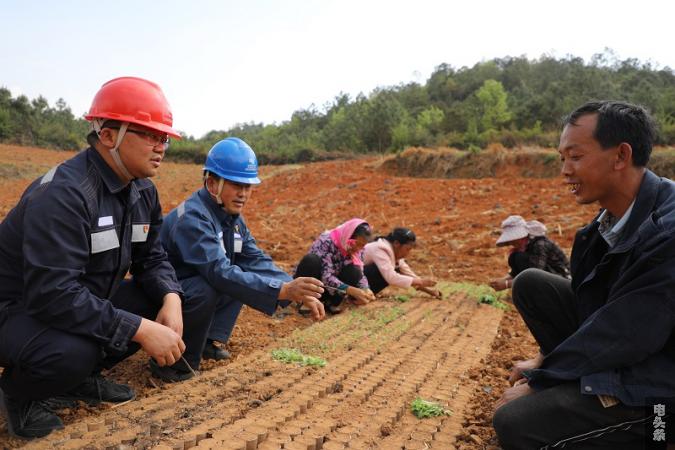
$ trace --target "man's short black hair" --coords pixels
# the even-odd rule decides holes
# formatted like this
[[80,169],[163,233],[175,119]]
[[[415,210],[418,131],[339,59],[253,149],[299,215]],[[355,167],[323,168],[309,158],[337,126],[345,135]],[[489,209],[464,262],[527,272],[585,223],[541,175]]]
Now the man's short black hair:
[[604,149],[616,146],[624,142],[630,144],[632,148],[634,165],[640,167],[646,166],[650,158],[653,145],[657,135],[655,122],[646,109],[641,106],[619,101],[593,101],[583,105],[564,118],[562,123],[563,127],[570,125],[576,125],[579,117],[589,114],[597,114],[597,124],[594,133],[594,137]]

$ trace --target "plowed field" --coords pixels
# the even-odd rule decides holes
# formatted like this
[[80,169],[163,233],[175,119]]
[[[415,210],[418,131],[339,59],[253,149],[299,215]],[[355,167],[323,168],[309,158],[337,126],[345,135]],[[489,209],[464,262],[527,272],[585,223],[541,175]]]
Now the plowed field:
[[[0,417],[0,447],[119,449],[123,448],[304,449],[454,449],[498,448],[491,427],[492,405],[507,385],[508,368],[514,361],[532,356],[536,346],[515,312],[477,303],[477,287],[506,272],[506,253],[494,246],[501,220],[514,213],[546,223],[550,237],[568,251],[575,231],[593,214],[593,207],[576,206],[558,179],[499,178],[476,180],[420,179],[388,176],[378,170],[378,159],[357,160],[262,168],[264,180],[243,212],[259,244],[284,268],[291,270],[319,233],[355,216],[364,218],[382,234],[400,224],[416,231],[420,242],[407,260],[418,274],[439,279],[445,298],[435,301],[421,293],[386,290],[378,301],[315,324],[288,309],[270,318],[245,307],[227,348],[234,356],[225,362],[203,364],[197,378],[173,386],[150,378],[142,351],[106,374],[137,389],[137,399],[124,405],[76,408],[59,412],[67,427],[38,441],[27,442],[10,437]],[[0,219],[6,215],[30,181],[73,154],[0,145]],[[167,212],[200,186],[200,166],[164,163],[155,181]],[[328,361],[324,368],[280,363],[271,357],[271,349],[293,347]],[[419,420],[410,413],[410,402],[417,397],[437,401],[450,415]]]

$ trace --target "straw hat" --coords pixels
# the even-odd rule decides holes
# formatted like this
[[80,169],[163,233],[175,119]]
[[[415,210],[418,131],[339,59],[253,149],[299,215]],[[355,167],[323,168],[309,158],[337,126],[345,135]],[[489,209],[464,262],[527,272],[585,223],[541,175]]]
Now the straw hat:
[[511,215],[501,223],[502,233],[495,244],[499,246],[507,245],[508,243],[528,236],[529,234],[526,222],[520,215]]

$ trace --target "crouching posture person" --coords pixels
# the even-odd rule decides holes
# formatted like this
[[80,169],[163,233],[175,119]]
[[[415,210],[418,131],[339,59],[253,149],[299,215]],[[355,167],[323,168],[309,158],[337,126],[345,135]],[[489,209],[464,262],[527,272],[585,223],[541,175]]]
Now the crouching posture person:
[[364,274],[373,293],[377,294],[390,285],[403,288],[413,287],[434,297],[441,298],[441,292],[433,288],[437,281],[430,279],[418,277],[406,262],[405,259],[416,245],[416,234],[408,228],[396,227],[386,236],[377,238],[364,247]]
[[362,257],[363,249],[372,237],[372,232],[368,223],[361,219],[354,218],[329,231],[323,232],[312,245],[308,254],[303,257],[296,268],[295,277],[301,277],[306,276],[318,278],[324,283],[326,289],[321,299],[327,311],[332,314],[337,314],[343,311],[341,305],[344,299],[348,297],[354,300],[355,304],[362,305],[374,300],[375,296],[369,288],[368,281],[363,272],[363,262]]
[[537,268],[569,279],[569,262],[567,257],[560,247],[546,236],[546,225],[536,220],[526,222],[521,216],[515,215],[509,217],[502,222],[502,233],[496,243],[497,246],[510,246],[508,261],[510,272],[504,277],[491,280],[490,286],[497,291],[508,289],[513,283],[513,279],[520,273],[529,268]]
[[[20,201],[0,225],[0,366],[4,367],[0,382],[0,402],[11,434],[26,438],[42,437],[64,426],[52,408],[79,400],[90,403],[127,401],[135,397],[130,387],[103,378],[99,373],[131,355],[141,347],[161,365],[172,364],[179,359],[183,350],[180,287],[159,240],[162,213],[155,186],[146,178],[156,175],[170,136],[180,137],[172,128],[172,114],[162,92],[154,83],[139,78],[119,78],[105,83],[96,96],[86,118],[93,122],[93,130],[87,138],[91,147],[51,170],[28,186]],[[129,270],[134,280],[124,280]]]
[[675,182],[657,176],[646,168],[655,134],[652,120],[643,108],[620,102],[593,102],[580,107],[566,119],[559,146],[563,177],[578,204],[599,203],[602,209],[599,215],[576,235],[571,257],[572,281],[537,269],[528,269],[515,278],[513,288],[514,303],[540,347],[541,353],[534,359],[514,365],[511,379],[516,385],[508,389],[498,403],[493,423],[503,449],[579,448],[643,449],[646,430],[651,438],[654,402],[675,397],[675,242]]
[[[291,301],[303,304],[310,310],[314,319],[321,320],[325,314],[322,304],[317,300],[323,292],[322,284],[319,280],[305,277],[293,280],[289,275],[274,264],[271,258],[258,247],[241,214],[244,207],[251,195],[253,185],[259,184],[257,158],[252,149],[241,139],[230,137],[215,144],[208,153],[204,170],[204,186],[166,216],[161,231],[161,239],[185,293],[183,305],[185,353],[184,358],[193,369],[198,368],[202,358],[219,360],[229,358],[229,353],[214,342],[227,343],[243,304],[271,315],[279,305],[286,306]],[[182,361],[170,367],[160,367],[151,361],[151,372],[157,377],[170,382],[185,380],[193,375]]]

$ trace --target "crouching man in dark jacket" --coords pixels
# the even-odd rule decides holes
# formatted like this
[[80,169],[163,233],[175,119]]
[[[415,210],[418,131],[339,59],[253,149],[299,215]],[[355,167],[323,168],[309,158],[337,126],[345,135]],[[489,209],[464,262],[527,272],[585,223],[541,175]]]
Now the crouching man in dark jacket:
[[[131,387],[102,378],[101,369],[110,367],[142,348],[161,365],[174,364],[186,348],[182,340],[181,288],[159,240],[162,215],[156,187],[146,178],[156,175],[170,137],[181,136],[173,129],[171,110],[159,86],[142,78],[124,77],[109,81],[98,91],[87,117],[94,129],[87,138],[91,147],[49,171],[29,186],[18,204],[0,224],[0,367],[4,368],[0,381],[0,406],[11,434],[26,438],[42,437],[64,426],[52,407],[80,400],[92,404],[103,402],[122,402],[134,398]],[[134,280],[124,280],[128,270],[134,275]]]
[[599,203],[602,209],[592,222],[577,233],[571,256],[572,281],[530,268],[514,279],[513,296],[515,305],[540,346],[540,353],[535,359],[515,364],[510,379],[516,384],[507,390],[497,404],[493,423],[503,449],[572,448],[636,449],[652,438],[653,407],[661,400],[675,397],[675,183],[646,169],[655,135],[653,121],[642,107],[618,102],[594,102],[583,105],[565,119],[559,149],[562,161],[562,175],[576,201],[581,204]]

